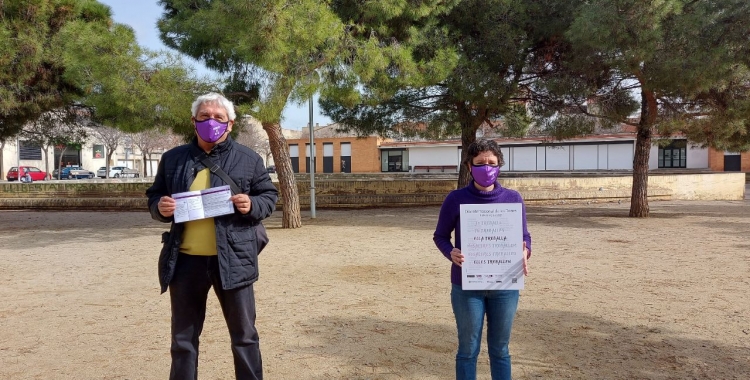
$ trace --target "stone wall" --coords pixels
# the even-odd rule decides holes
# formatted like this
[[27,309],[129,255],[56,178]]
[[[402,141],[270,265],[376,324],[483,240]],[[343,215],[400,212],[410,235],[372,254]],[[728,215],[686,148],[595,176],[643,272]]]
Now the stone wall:
[[29,184],[14,182],[0,182],[0,209],[53,209],[68,210],[72,209],[91,210],[129,210],[146,209],[145,191],[152,183],[144,179],[103,180],[81,181],[77,180],[65,181],[39,181]]
[[[433,176],[413,174],[397,175],[386,174],[382,175],[336,175],[316,176],[316,208],[350,208],[440,205],[447,193],[456,188],[456,175]],[[144,179],[69,181],[36,182],[31,184],[0,182],[0,209],[74,209],[97,210],[146,210],[145,190],[152,184]],[[501,177],[501,183],[506,187],[518,190],[528,203],[587,202],[629,201],[632,179],[631,175],[594,175],[590,176],[572,175],[562,175],[557,177]],[[744,200],[745,173],[698,173],[691,174],[650,175],[649,180],[649,199],[656,200]],[[309,208],[310,200],[308,176],[297,176],[301,208]]]

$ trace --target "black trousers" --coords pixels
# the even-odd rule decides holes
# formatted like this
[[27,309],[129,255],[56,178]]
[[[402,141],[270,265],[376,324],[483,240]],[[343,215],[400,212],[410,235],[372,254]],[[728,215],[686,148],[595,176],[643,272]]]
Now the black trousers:
[[197,380],[199,341],[205,319],[207,296],[212,285],[221,306],[231,339],[231,345],[234,361],[236,380],[262,380],[262,365],[258,335],[255,325],[256,314],[254,294],[252,285],[230,290],[222,290],[217,256],[198,256],[179,253],[174,276],[169,285],[172,315],[171,324],[171,333],[172,337],[171,350],[172,362],[170,380]]

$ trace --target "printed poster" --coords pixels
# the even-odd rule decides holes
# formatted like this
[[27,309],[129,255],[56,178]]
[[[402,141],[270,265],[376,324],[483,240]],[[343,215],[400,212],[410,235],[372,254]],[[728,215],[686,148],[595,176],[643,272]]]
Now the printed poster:
[[462,265],[462,289],[467,290],[507,290],[524,288],[523,261],[523,240],[522,203],[498,203],[496,204],[464,204],[460,206],[461,250],[465,260]]

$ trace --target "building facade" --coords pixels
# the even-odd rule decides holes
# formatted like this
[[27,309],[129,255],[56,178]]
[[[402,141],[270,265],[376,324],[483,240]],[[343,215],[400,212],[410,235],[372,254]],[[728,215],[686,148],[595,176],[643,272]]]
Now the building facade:
[[[330,132],[331,126],[326,126],[315,131],[316,172],[326,173],[429,172],[455,173],[459,171],[461,158],[461,140],[429,141],[394,141],[373,136],[360,138]],[[605,135],[595,135],[562,141],[553,141],[542,137],[514,139],[496,138],[501,147],[505,162],[503,171],[518,172],[594,171],[623,171],[632,170],[636,139],[635,133],[620,133]],[[649,170],[672,169],[689,169],[719,171],[737,171],[750,172],[750,153],[723,152],[694,145],[683,138],[654,139],[649,158]],[[294,172],[309,173],[309,133],[306,127],[296,139],[288,139]]]
[[[502,170],[514,172],[556,171],[611,171],[632,170],[636,139],[633,134],[622,135],[600,135],[562,141],[551,141],[541,138],[507,139],[497,139],[503,153],[505,163]],[[723,152],[692,145],[685,139],[675,138],[650,147],[649,170],[670,169],[702,169],[716,171],[739,171],[750,172],[750,153]],[[384,142],[380,147],[382,160],[388,160],[388,166],[383,166],[381,171],[422,172],[455,172],[459,170],[461,155],[461,144],[459,140],[436,142],[425,141],[411,142]]]
[[[384,139],[372,136],[362,138],[352,137],[314,137],[315,173],[371,173],[381,171],[380,153],[379,148]],[[309,138],[304,139],[287,139],[293,172],[298,173],[311,173],[310,160],[311,155]]]
[[[315,173],[343,173],[432,172],[455,173],[460,169],[461,151],[461,140],[429,141],[395,141],[375,136],[359,137],[336,132],[337,124],[315,128]],[[505,160],[502,170],[512,172],[597,171],[623,171],[632,170],[636,138],[631,132],[607,135],[596,135],[562,141],[551,141],[545,138],[497,139]],[[670,138],[653,145],[650,152],[649,170],[672,169],[688,169],[750,172],[750,152],[725,152],[693,145],[683,138]],[[51,173],[62,159],[62,166],[77,165],[94,172],[99,168],[107,165],[105,146],[93,139],[77,149],[67,148],[64,153],[50,147],[45,154],[42,148],[21,140],[6,142],[0,153],[1,173],[4,179],[10,168],[20,165],[37,167]],[[122,143],[112,157],[109,166],[123,166],[138,170],[146,177],[155,175],[162,152],[157,152],[146,159],[145,174],[143,154],[134,146]],[[309,129],[304,127],[301,131],[285,130],[293,171],[298,174],[311,172]]]
[[[4,180],[10,167],[25,166],[33,166],[51,174],[59,165],[66,166],[80,166],[87,170],[95,172],[101,167],[107,166],[107,154],[105,145],[92,139],[79,148],[66,148],[63,152],[61,149],[52,147],[46,150],[22,139],[6,142],[0,154],[1,170],[1,176]],[[122,166],[138,170],[142,176],[153,176],[157,169],[162,152],[153,153],[151,157],[147,157],[145,168],[143,154],[134,146],[126,146],[120,145],[112,155],[109,167]]]

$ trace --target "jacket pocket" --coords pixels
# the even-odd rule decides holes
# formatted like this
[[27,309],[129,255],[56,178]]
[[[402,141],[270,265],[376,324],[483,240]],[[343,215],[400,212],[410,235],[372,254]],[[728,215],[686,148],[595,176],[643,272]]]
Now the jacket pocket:
[[268,243],[269,239],[266,230],[264,226],[260,221],[254,228],[256,240],[257,254],[259,255]]
[[168,267],[170,259],[171,243],[171,232],[163,232],[161,241],[162,243],[162,248],[158,260],[158,273],[160,285],[164,286],[164,285],[168,284]]
[[171,231],[162,233],[162,249],[161,249],[158,261],[158,275],[161,287],[163,291],[170,281],[173,274],[177,256],[179,249],[179,239],[175,239]]
[[229,243],[231,251],[233,252],[238,264],[241,266],[255,266],[257,255],[257,249],[255,231],[251,228],[243,228],[242,230],[229,232]]

